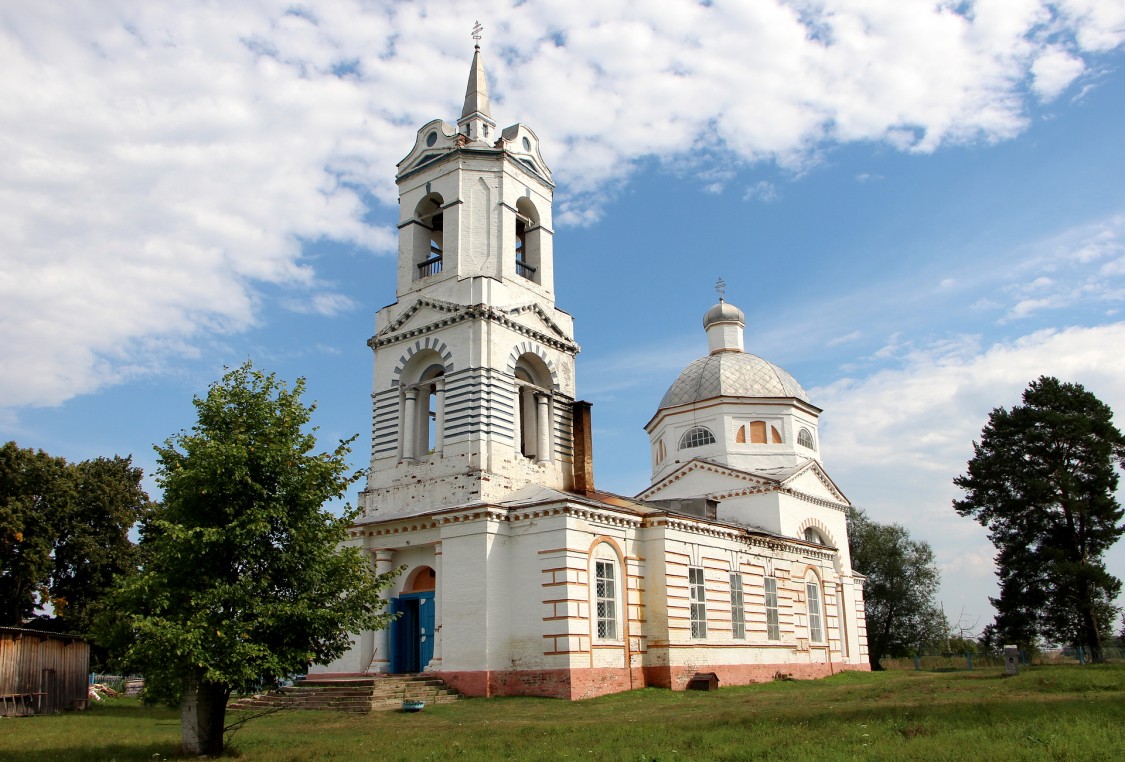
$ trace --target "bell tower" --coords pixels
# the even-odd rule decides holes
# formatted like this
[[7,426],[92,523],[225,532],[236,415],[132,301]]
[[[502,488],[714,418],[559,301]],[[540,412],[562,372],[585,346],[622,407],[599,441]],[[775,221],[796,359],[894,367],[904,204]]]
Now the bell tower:
[[574,359],[579,349],[573,338],[573,319],[555,306],[552,220],[553,178],[540,153],[538,138],[531,129],[518,123],[498,133],[491,115],[486,75],[479,46],[475,49],[461,115],[455,125],[436,119],[419,128],[414,146],[397,167],[400,213],[396,301],[376,313],[376,333],[368,342],[374,353],[371,469],[361,499],[364,522],[474,502],[489,502],[531,483],[565,491],[573,486],[573,445]]

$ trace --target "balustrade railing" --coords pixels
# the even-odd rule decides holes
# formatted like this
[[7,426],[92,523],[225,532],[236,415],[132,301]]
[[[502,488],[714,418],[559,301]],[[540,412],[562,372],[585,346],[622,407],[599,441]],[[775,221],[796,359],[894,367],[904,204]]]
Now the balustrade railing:
[[419,278],[423,278],[439,274],[442,270],[442,256],[433,256],[417,265],[419,272]]

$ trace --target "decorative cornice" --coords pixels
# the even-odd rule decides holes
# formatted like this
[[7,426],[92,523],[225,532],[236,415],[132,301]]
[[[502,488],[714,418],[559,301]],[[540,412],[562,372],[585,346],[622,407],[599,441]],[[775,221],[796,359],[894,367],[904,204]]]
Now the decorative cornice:
[[[692,459],[656,483],[637,495],[638,499],[644,500],[657,491],[661,490],[696,470],[701,470],[724,475],[752,483],[758,488],[754,492],[767,492],[776,490],[779,486],[778,480],[752,474],[733,468],[698,459]],[[731,494],[744,494],[740,491],[735,491]]]
[[793,497],[819,506],[837,510],[843,512],[851,505],[847,503],[839,503],[815,496],[791,488],[783,487],[779,490],[783,493]]
[[[486,320],[533,339],[554,349],[574,355],[580,351],[579,345],[565,335],[557,325],[548,318],[539,305],[526,306],[520,310],[534,309],[559,335],[553,336],[521,324],[511,318],[512,313],[482,304],[470,305],[461,305],[429,298],[422,298],[417,301],[396,320],[369,340],[368,345],[372,350],[428,334],[466,320]],[[424,306],[428,306],[439,311],[449,313],[447,317],[422,326],[405,331],[400,330],[406,322]]]

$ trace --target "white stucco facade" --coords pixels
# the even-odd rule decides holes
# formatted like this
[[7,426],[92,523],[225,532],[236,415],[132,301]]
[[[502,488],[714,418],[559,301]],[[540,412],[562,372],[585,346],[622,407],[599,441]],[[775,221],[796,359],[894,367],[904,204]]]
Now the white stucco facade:
[[371,469],[349,542],[367,551],[377,572],[403,568],[388,596],[399,617],[389,631],[356,633],[350,653],[313,671],[335,673],[432,671],[469,695],[525,694],[579,698],[649,685],[683,688],[697,672],[714,672],[724,684],[770,679],[778,672],[809,678],[867,666],[862,580],[850,571],[844,511],[848,504],[819,461],[818,409],[786,371],[743,351],[744,315],[721,300],[705,317],[708,354],[684,370],[648,423],[653,459],[653,482],[634,499],[601,492],[594,487],[589,404],[576,401],[574,320],[555,305],[552,212],[554,186],[534,132],[522,125],[496,131],[478,50],[473,60],[462,118],[454,125],[437,120],[424,125],[398,169],[401,209],[396,301],[379,311],[370,345],[374,354]]

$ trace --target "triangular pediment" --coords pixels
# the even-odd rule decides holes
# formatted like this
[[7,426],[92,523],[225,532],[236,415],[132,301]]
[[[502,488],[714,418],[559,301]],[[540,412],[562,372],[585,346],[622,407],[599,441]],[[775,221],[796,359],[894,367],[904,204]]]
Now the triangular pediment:
[[532,330],[544,333],[565,341],[572,342],[572,337],[568,336],[543,307],[535,302],[510,308],[506,310],[511,319]]
[[398,317],[377,334],[379,338],[417,329],[454,318],[468,309],[464,306],[445,301],[427,298],[423,298],[415,301]]
[[642,492],[637,497],[642,500],[655,500],[705,496],[737,490],[741,491],[768,492],[777,490],[780,486],[778,480],[768,476],[755,474],[699,459],[693,459],[679,467]]
[[806,465],[796,472],[783,480],[781,485],[783,489],[796,494],[843,505],[850,505],[850,501],[843,494],[819,464],[815,461],[809,461]]

